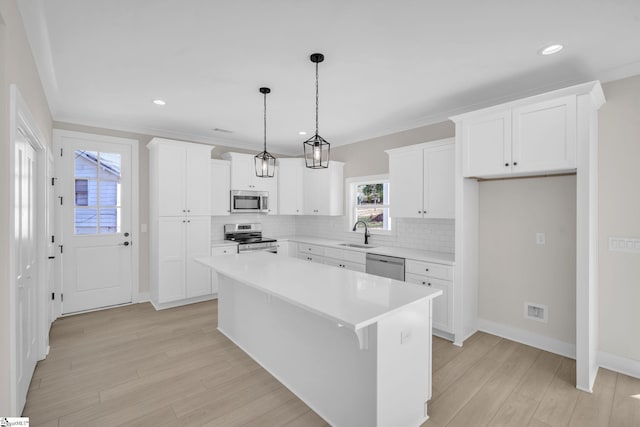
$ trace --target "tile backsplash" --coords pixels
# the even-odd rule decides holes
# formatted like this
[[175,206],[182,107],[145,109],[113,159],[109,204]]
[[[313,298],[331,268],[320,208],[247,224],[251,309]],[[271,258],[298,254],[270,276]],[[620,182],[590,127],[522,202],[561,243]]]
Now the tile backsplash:
[[[212,217],[212,240],[223,240],[223,224],[252,222],[263,223],[263,234],[268,237],[289,236],[296,235],[317,237],[355,243],[362,243],[364,230],[360,228],[355,232],[351,231],[352,224],[347,224],[346,217],[316,216],[272,216],[260,214],[238,214],[228,216]],[[454,253],[454,219],[411,219],[401,218],[392,220],[392,227],[393,231],[389,234],[372,234],[369,240],[371,244],[424,250],[449,253]]]

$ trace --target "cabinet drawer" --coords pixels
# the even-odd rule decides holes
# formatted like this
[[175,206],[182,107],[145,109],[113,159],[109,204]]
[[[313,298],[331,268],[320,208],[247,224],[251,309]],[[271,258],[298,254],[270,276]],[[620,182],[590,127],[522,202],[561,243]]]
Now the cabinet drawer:
[[325,264],[354,271],[365,272],[366,268],[365,269],[365,264],[357,263],[352,262],[333,258],[325,258],[324,261]]
[[325,259],[321,256],[303,252],[298,252],[298,258],[304,260],[306,260],[312,262],[323,264],[325,263]]
[[225,246],[221,247],[213,247],[211,250],[211,255],[214,256],[220,255],[237,254],[237,246]]
[[360,264],[365,265],[366,261],[366,252],[348,250],[344,250],[343,260],[353,263],[357,263]]
[[427,286],[436,289],[442,290],[443,294],[434,298],[433,303],[432,321],[433,327],[442,331],[452,333],[453,329],[452,319],[453,317],[453,297],[452,282],[434,278],[430,278],[418,275],[410,274],[406,274],[405,281],[411,283]]
[[448,280],[453,280],[453,269],[451,266],[440,264],[411,260],[406,260],[405,270],[407,274],[413,274]]
[[325,248],[321,246],[309,244],[302,243],[298,243],[298,250],[300,253],[313,254],[323,256],[325,255]]

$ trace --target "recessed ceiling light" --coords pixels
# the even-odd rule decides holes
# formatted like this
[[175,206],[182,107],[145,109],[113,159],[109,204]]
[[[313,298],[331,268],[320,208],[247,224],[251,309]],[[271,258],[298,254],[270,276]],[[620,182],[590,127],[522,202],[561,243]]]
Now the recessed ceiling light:
[[156,99],[152,101],[154,102],[153,103],[157,105],[162,106],[166,105],[166,101],[165,101],[161,99]]
[[560,44],[552,44],[541,48],[538,52],[539,54],[544,56],[556,54],[562,50],[564,46]]
[[308,133],[305,131],[299,131],[298,134],[301,135],[305,135]]

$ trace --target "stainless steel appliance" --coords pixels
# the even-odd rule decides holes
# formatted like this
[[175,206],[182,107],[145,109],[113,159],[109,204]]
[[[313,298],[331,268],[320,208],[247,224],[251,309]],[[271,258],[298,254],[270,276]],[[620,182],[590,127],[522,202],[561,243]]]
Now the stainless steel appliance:
[[224,224],[224,230],[225,240],[234,241],[238,243],[238,252],[243,253],[255,251],[261,251],[277,253],[277,239],[263,238],[262,233],[262,226],[258,223],[245,223],[243,224]]
[[230,193],[230,204],[232,213],[267,213],[269,208],[268,201],[269,201],[268,192],[264,191],[255,191],[233,190]]
[[403,281],[405,280],[405,259],[401,258],[375,254],[367,253],[366,256],[366,273]]

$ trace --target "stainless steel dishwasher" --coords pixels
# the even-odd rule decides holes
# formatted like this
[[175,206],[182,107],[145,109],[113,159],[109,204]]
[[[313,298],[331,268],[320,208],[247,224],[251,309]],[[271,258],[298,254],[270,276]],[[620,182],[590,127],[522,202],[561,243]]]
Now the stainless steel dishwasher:
[[405,259],[401,258],[375,254],[367,253],[366,256],[366,273],[403,281],[405,280]]

